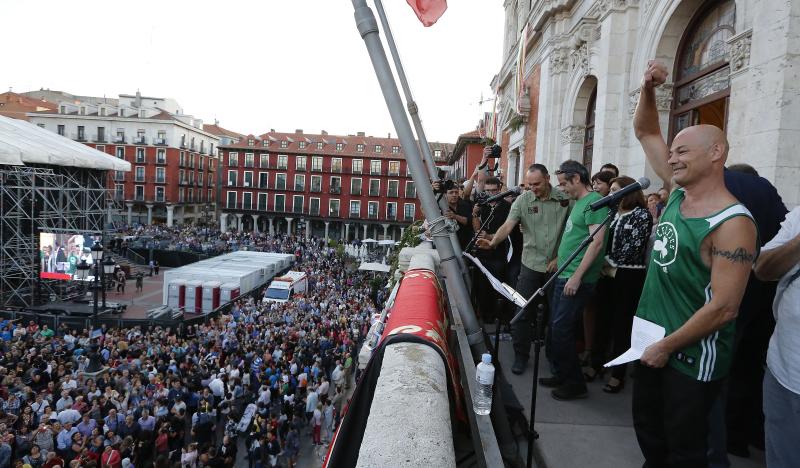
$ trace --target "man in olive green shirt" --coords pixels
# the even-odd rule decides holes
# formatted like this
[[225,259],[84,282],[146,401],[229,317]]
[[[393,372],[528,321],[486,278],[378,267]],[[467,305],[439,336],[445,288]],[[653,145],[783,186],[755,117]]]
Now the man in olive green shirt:
[[[505,222],[491,239],[481,239],[477,241],[479,248],[490,249],[500,245],[519,223],[523,233],[522,263],[516,286],[519,293],[528,298],[546,281],[547,273],[555,270],[557,252],[562,233],[572,204],[568,196],[550,185],[547,168],[540,164],[533,164],[527,170],[525,180],[528,190],[516,199]],[[515,357],[512,372],[516,374],[522,374],[526,368],[529,358],[531,342],[531,314],[527,313],[513,325],[512,332]]]

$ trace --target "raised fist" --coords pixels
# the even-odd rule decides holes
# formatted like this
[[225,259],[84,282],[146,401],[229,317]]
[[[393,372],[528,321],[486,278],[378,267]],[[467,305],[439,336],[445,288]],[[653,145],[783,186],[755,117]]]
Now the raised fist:
[[665,65],[654,60],[648,61],[648,66],[643,76],[642,85],[650,87],[656,87],[666,82],[669,73]]

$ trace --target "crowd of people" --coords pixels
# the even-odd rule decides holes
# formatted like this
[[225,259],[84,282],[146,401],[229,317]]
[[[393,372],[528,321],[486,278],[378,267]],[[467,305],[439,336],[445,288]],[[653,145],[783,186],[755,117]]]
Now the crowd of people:
[[[284,236],[250,236],[210,233],[226,241],[246,242],[259,250],[296,253],[298,261],[294,267],[309,274],[309,292],[285,303],[263,302],[260,297],[242,298],[226,313],[204,324],[182,328],[110,328],[75,330],[63,325],[56,331],[32,322],[27,324],[6,320],[0,323],[0,468],[10,467],[179,467],[183,468],[249,466],[254,467],[295,466],[302,446],[328,443],[346,402],[347,390],[355,376],[357,347],[365,335],[375,310],[373,290],[363,272],[349,270],[344,260],[323,242]],[[148,226],[140,231],[162,235],[176,230]],[[93,362],[103,367],[99,373],[91,372]],[[191,228],[182,228],[178,234],[196,231]]]

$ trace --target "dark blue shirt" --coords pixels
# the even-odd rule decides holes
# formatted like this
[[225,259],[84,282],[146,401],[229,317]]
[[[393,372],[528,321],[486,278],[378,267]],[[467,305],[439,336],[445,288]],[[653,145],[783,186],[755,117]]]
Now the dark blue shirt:
[[761,247],[774,237],[780,229],[780,225],[788,211],[775,187],[765,178],[731,170],[725,169],[724,178],[727,189],[748,209],[753,216],[758,230]]

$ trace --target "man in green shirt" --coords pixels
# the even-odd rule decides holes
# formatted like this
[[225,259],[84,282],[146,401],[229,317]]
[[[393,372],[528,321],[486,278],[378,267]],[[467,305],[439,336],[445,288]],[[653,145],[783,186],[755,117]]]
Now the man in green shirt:
[[[587,301],[592,295],[602,267],[602,251],[605,244],[605,227],[601,227],[587,248],[579,254],[564,270],[555,282],[552,298],[546,348],[554,376],[540,379],[540,384],[554,388],[551,396],[562,401],[587,397],[587,390],[575,347],[577,328]],[[576,201],[567,220],[558,250],[558,258],[560,267],[582,241],[603,222],[608,213],[607,207],[592,212],[588,206],[602,197],[591,190],[588,170],[575,160],[564,161],[556,172],[561,190]]]
[[[528,168],[525,178],[526,186],[531,188],[516,199],[505,222],[490,239],[478,239],[477,246],[483,249],[493,249],[502,243],[519,224],[523,232],[523,245],[521,261],[521,270],[516,283],[516,290],[527,299],[546,281],[547,273],[555,270],[557,249],[571,206],[569,196],[559,190],[554,190],[549,181],[550,176],[546,167],[540,164],[533,164]],[[522,374],[526,368],[529,358],[531,342],[531,313],[529,312],[513,325],[512,332],[515,357],[512,372],[516,374]]]
[[690,126],[677,133],[668,147],[662,136],[654,89],[667,81],[666,66],[651,61],[643,77],[638,105],[634,117],[634,131],[653,169],[668,189],[673,184],[681,187],[671,192],[655,232],[656,238],[636,316],[665,328],[665,337],[646,348],[636,369],[632,403],[634,427],[647,466],[672,466],[693,467],[708,466],[709,415],[730,367],[733,353],[736,317],[757,252],[757,230],[749,211],[726,189],[724,172],[729,146],[724,132],[711,124]]

